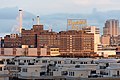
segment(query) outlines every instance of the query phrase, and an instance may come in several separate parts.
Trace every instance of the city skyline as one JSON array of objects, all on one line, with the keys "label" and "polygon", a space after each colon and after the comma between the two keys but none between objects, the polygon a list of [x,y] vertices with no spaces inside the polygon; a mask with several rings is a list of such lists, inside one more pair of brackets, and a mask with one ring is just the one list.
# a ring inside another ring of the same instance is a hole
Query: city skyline
[{"label": "city skyline", "polygon": [[30,0],[17,0],[19,1],[13,0],[0,0],[0,58],[0,80],[40,80],[44,79],[45,80],[82,80],[80,79],[89,80],[93,80],[97,79],[102,80],[106,80],[110,79],[111,80],[120,79],[120,28],[119,24],[120,18],[120,0],[62,0]]}]

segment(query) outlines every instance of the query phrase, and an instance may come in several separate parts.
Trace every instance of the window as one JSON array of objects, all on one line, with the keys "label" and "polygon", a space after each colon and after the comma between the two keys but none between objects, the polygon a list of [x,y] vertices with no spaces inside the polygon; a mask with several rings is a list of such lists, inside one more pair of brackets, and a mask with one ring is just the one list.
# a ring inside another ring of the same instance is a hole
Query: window
[{"label": "window", "polygon": [[57,64],[57,61],[54,61],[54,64]]},{"label": "window", "polygon": [[27,72],[27,70],[28,69],[24,68],[23,67],[22,72]]},{"label": "window", "polygon": [[69,76],[74,76],[74,72],[69,72]]},{"label": "window", "polygon": [[118,77],[120,75],[118,70],[117,73]]},{"label": "window", "polygon": [[42,60],[42,63],[47,63],[47,60]]},{"label": "window", "polygon": [[58,64],[61,64],[61,61],[58,61]]},{"label": "window", "polygon": [[80,68],[80,65],[76,65],[75,68]]},{"label": "window", "polygon": [[30,60],[27,60],[28,63],[30,63]]},{"label": "window", "polygon": [[83,62],[79,63],[82,64],[83,64]]},{"label": "window", "polygon": [[24,63],[26,63],[26,60],[24,60]]},{"label": "window", "polygon": [[74,76],[74,72],[72,72],[73,77]]},{"label": "window", "polygon": [[92,70],[91,73],[92,74],[96,74],[96,70]]},{"label": "window", "polygon": [[53,72],[50,72],[50,76],[53,76]]},{"label": "window", "polygon": [[0,64],[4,64],[4,62],[2,61],[0,61]]},{"label": "window", "polygon": [[83,74],[80,75],[83,76]]},{"label": "window", "polygon": [[2,71],[2,67],[0,67],[0,71]]},{"label": "window", "polygon": [[69,73],[66,71],[62,71],[61,75],[62,74],[63,75],[67,75]]}]

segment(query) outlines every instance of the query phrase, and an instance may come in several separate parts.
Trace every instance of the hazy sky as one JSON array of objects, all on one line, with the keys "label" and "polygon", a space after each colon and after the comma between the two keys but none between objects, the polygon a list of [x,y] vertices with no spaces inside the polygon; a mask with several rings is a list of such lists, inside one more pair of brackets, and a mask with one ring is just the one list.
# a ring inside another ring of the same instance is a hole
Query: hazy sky
[{"label": "hazy sky", "polygon": [[94,8],[97,8],[98,11],[116,10],[120,10],[120,0],[0,0],[0,8],[9,7],[16,7],[16,6],[23,9],[24,10],[31,12],[35,14],[41,14],[41,15],[45,14],[60,13],[86,13],[90,12],[88,13],[92,12],[93,7]]}]

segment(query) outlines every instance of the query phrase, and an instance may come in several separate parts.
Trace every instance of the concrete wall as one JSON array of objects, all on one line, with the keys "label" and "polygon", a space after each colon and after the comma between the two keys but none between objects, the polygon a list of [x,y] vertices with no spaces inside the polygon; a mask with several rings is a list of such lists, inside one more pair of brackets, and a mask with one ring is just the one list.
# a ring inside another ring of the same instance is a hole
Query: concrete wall
[{"label": "concrete wall", "polygon": [[[21,74],[23,76],[29,76],[27,77],[32,76],[40,76],[40,67],[25,67],[27,68],[27,72],[22,72],[22,71],[18,74]],[[23,68],[22,67],[22,69],[23,69]]]},{"label": "concrete wall", "polygon": [[94,34],[94,52],[97,52],[98,50],[98,46],[100,43],[100,34]]},{"label": "concrete wall", "polygon": [[101,43],[103,46],[110,45],[110,36],[108,35],[104,35],[106,36],[101,36]]},{"label": "concrete wall", "polygon": [[21,48],[16,48],[16,55],[19,56],[23,55],[23,49]]},{"label": "concrete wall", "polygon": [[[25,48],[17,48],[15,49],[16,53],[15,51],[16,55],[13,54],[13,48],[3,48],[4,52],[3,50],[4,54],[3,55],[8,56],[23,56],[24,54]],[[37,54],[38,51],[37,50],[39,49],[35,48],[27,48],[28,52],[27,50],[28,54],[26,55],[31,56],[38,56],[38,52]],[[47,48],[41,48],[40,51],[40,56],[47,56]],[[1,51],[2,53],[2,48],[0,48],[0,56],[1,54],[2,56]]]},{"label": "concrete wall", "polygon": [[116,51],[112,50],[100,50],[102,51],[98,51],[97,54],[100,56],[107,57],[112,55],[116,55]]},{"label": "concrete wall", "polygon": [[[68,76],[71,77],[79,77],[84,78],[88,78],[88,75],[90,75],[90,71],[86,70],[77,70],[79,71],[75,70],[76,71],[70,70],[72,71],[68,71]],[[70,72],[74,72],[74,76],[70,76],[70,74],[69,76]]]},{"label": "concrete wall", "polygon": [[41,56],[46,56],[47,54],[47,48],[41,48],[40,51],[41,55],[40,53]]},{"label": "concrete wall", "polygon": [[13,48],[4,48],[4,55],[13,55]]},{"label": "concrete wall", "polygon": [[37,56],[37,48],[28,48],[28,56]]}]

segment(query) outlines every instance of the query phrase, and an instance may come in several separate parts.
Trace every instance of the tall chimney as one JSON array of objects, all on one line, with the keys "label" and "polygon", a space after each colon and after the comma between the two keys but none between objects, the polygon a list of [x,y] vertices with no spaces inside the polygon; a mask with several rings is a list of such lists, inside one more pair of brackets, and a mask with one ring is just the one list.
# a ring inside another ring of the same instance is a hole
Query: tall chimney
[{"label": "tall chimney", "polygon": [[40,25],[40,19],[38,15],[37,18],[37,25]]},{"label": "tall chimney", "polygon": [[19,31],[20,35],[22,31],[22,21],[23,13],[21,9],[19,11]]}]

